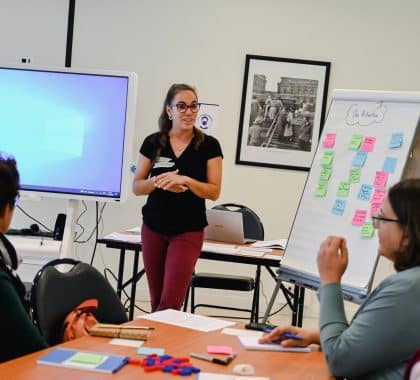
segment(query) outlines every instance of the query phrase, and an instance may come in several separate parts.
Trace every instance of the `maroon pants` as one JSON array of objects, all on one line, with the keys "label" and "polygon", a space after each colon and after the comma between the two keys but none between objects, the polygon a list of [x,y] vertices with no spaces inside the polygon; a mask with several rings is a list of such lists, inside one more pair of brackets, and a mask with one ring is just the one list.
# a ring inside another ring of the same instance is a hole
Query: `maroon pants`
[{"label": "maroon pants", "polygon": [[167,236],[156,232],[151,229],[143,223],[141,233],[142,253],[151,299],[151,305],[152,311],[164,310],[169,308],[179,310],[183,303],[196,263],[201,251],[204,235],[203,230],[183,233],[176,235]]}]

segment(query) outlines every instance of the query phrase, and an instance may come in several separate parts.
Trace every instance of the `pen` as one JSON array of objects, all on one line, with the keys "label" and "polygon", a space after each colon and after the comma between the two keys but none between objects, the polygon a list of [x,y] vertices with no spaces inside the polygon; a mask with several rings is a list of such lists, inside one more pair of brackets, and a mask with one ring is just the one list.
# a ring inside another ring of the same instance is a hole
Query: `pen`
[{"label": "pen", "polygon": [[211,362],[216,364],[227,365],[236,357],[236,353],[233,353],[224,359],[214,357],[206,355],[204,355],[196,353],[190,353],[190,355],[191,357],[207,361]]},{"label": "pen", "polygon": [[[299,340],[303,340],[303,338],[297,335],[290,333],[286,333],[288,332],[281,334],[282,338],[289,339]],[[269,333],[274,329],[268,328],[266,328],[262,331]],[[276,340],[277,342],[280,340]]]}]

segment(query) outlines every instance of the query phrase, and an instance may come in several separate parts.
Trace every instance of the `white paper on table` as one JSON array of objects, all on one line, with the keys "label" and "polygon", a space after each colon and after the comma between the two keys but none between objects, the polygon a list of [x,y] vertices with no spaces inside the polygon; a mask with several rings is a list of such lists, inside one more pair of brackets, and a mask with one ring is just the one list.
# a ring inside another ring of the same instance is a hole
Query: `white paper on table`
[{"label": "white paper on table", "polygon": [[141,228],[140,226],[137,226],[133,227],[129,229],[125,230],[128,232],[132,232],[140,234],[141,232]]},{"label": "white paper on table", "polygon": [[270,248],[285,249],[287,245],[287,239],[278,239],[276,240],[271,240],[257,241],[252,244],[251,243],[251,247],[260,248]]},{"label": "white paper on table", "polygon": [[198,380],[270,380],[270,378],[269,377],[247,376],[238,376],[227,374],[213,373],[202,372],[198,373]]},{"label": "white paper on table", "polygon": [[262,337],[263,333],[264,332],[260,331],[245,329],[226,328],[222,330],[221,333],[229,335],[242,336],[255,336],[259,338]]},{"label": "white paper on table", "polygon": [[309,352],[313,351],[310,346],[302,347],[284,347],[278,343],[266,343],[264,344],[258,343],[259,338],[254,336],[238,336],[239,341],[245,349],[252,350],[276,351],[293,352]]},{"label": "white paper on table", "polygon": [[103,239],[108,239],[112,240],[128,242],[136,243],[140,243],[141,241],[141,237],[139,234],[129,233],[123,233],[113,232],[103,237],[105,238]]},{"label": "white paper on table", "polygon": [[264,255],[264,258],[277,260],[280,261],[281,261],[282,257],[283,256],[269,254],[265,254],[267,255]]},{"label": "white paper on table", "polygon": [[132,347],[140,347],[144,342],[145,341],[131,339],[127,339],[115,338],[111,340],[110,339],[109,344],[116,345],[118,345]]},{"label": "white paper on table", "polygon": [[226,321],[221,319],[214,318],[193,314],[171,309],[167,309],[165,310],[159,311],[149,314],[140,316],[138,318],[150,320],[165,323],[195,330],[207,332],[216,330],[231,326],[235,324],[235,322]]}]

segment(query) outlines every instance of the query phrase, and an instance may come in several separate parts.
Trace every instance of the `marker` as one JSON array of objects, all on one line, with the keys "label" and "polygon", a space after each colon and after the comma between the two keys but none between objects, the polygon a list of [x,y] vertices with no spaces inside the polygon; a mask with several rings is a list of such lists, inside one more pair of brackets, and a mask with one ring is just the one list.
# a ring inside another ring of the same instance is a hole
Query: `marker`
[{"label": "marker", "polygon": [[190,353],[190,355],[192,358],[196,358],[202,360],[208,361],[216,364],[227,365],[236,357],[236,353],[233,353],[224,359],[214,357],[206,355],[204,355],[196,353]]}]

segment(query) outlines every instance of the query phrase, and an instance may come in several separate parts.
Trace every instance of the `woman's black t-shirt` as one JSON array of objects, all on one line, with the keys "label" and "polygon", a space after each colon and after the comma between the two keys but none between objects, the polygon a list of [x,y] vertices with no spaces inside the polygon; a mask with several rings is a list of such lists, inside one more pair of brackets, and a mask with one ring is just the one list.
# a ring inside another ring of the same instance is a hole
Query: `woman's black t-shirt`
[{"label": "woman's black t-shirt", "polygon": [[[172,235],[192,231],[202,230],[207,224],[205,209],[205,199],[199,197],[189,190],[181,193],[175,193],[156,188],[148,197],[146,204],[142,207],[143,222],[154,231],[167,235]],[[223,155],[219,142],[212,136],[204,135],[204,139],[197,149],[190,143],[180,156],[176,157],[169,143],[163,149],[157,161],[155,161],[160,133],[158,132],[146,137],[140,149],[140,153],[147,157],[154,163],[149,175],[154,176],[178,169],[180,175],[184,175],[202,182],[207,182],[207,160]]]}]

